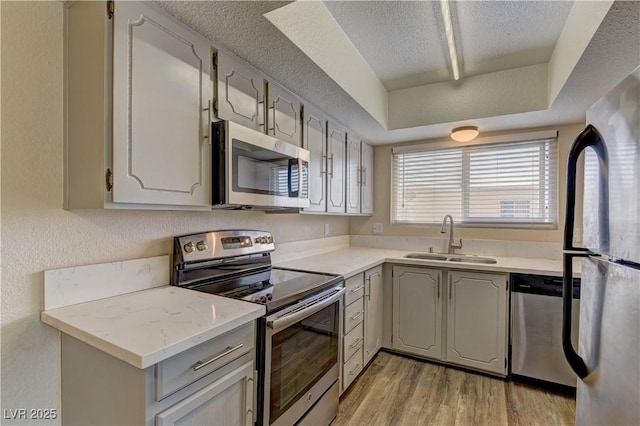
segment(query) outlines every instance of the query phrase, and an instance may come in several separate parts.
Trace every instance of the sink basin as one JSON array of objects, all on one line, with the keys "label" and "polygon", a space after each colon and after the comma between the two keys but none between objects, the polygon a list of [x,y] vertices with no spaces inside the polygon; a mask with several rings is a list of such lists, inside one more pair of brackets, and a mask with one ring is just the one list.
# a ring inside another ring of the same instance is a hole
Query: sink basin
[{"label": "sink basin", "polygon": [[473,255],[462,255],[439,253],[427,253],[417,252],[415,253],[410,253],[404,256],[406,258],[428,260],[446,261],[453,262],[475,263],[482,264],[496,264],[497,260],[492,258],[475,256]]},{"label": "sink basin", "polygon": [[445,255],[438,254],[434,253],[410,253],[406,255],[403,257],[408,258],[416,259],[433,260],[438,260],[443,261],[447,260],[447,256]]},{"label": "sink basin", "polygon": [[448,259],[448,261],[453,262],[478,263],[481,264],[496,264],[498,260],[491,258],[481,257],[467,256],[463,256],[461,257],[452,257]]}]

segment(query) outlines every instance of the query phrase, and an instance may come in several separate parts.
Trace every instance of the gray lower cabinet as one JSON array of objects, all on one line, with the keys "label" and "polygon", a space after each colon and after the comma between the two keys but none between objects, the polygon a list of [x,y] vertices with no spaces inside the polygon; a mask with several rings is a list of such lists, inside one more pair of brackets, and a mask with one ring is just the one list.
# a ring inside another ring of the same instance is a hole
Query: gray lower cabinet
[{"label": "gray lower cabinet", "polygon": [[173,356],[143,370],[129,364],[70,336],[62,334],[61,356],[62,384],[62,424],[123,425],[185,425],[189,424],[252,425],[255,420],[255,408],[256,374],[254,365],[255,339],[255,326],[252,322]]},{"label": "gray lower cabinet", "polygon": [[379,266],[364,272],[364,282],[365,286],[364,303],[364,310],[365,314],[364,323],[364,365],[368,364],[382,347],[383,329],[383,279],[382,266]]},{"label": "gray lower cabinet", "polygon": [[504,375],[506,374],[507,321],[506,317],[508,292],[507,287],[507,276],[503,274],[494,274],[460,271],[448,271],[447,335],[446,358],[448,362]]},{"label": "gray lower cabinet", "polygon": [[393,348],[404,352],[436,359],[442,359],[442,297],[441,285],[443,272],[441,270],[416,267],[393,266]]},{"label": "gray lower cabinet", "polygon": [[382,346],[383,322],[383,300],[382,296],[383,284],[382,265],[348,278],[345,284],[346,290],[343,314],[342,361],[341,384],[341,392],[345,391],[368,363],[372,360]]},{"label": "gray lower cabinet", "polygon": [[364,315],[364,275],[361,273],[346,280],[345,284],[346,292],[344,298],[343,321],[341,384],[341,393],[345,391],[362,370],[364,366],[363,344],[364,340],[364,329],[363,325]]},{"label": "gray lower cabinet", "polygon": [[397,265],[393,267],[393,329],[392,346],[395,350],[501,375],[506,375],[507,322],[506,318],[507,302],[507,275],[470,271],[457,271]]}]

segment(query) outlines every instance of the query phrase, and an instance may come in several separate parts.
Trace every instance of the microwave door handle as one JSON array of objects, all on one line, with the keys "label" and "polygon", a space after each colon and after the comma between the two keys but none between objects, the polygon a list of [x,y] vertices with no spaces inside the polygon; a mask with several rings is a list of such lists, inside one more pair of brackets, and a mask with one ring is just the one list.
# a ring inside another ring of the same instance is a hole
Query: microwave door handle
[{"label": "microwave door handle", "polygon": [[299,158],[297,159],[298,175],[298,187],[297,196],[301,196],[299,195],[302,194],[303,176],[303,160]]},{"label": "microwave door handle", "polygon": [[573,233],[575,218],[576,179],[578,158],[587,147],[591,147],[599,158],[600,186],[599,221],[600,233],[604,246],[608,247],[609,240],[608,227],[608,159],[606,147],[598,131],[592,125],[588,125],[578,136],[574,142],[569,154],[567,170],[567,198],[564,237],[563,270],[563,304],[562,343],[564,354],[571,367],[581,380],[586,378],[590,373],[584,361],[575,350],[571,340],[572,317],[573,281],[573,258],[594,255],[586,247],[573,247]]},{"label": "microwave door handle", "polygon": [[[298,177],[300,173],[298,164],[298,160],[291,157],[288,161],[288,171],[287,175],[288,197],[293,198],[298,197],[299,192],[298,190],[294,191],[293,188],[292,175],[293,177],[293,166],[298,167]],[[299,176],[298,181],[301,180]],[[299,188],[299,181],[298,186]]]}]

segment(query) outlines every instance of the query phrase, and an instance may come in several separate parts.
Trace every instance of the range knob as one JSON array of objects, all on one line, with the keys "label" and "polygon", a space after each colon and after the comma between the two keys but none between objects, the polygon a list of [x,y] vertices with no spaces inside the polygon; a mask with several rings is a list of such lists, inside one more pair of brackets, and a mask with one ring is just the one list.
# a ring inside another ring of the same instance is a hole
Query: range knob
[{"label": "range knob", "polygon": [[196,247],[198,251],[203,251],[207,249],[208,247],[206,243],[206,241],[202,240],[198,242],[197,241]]},{"label": "range knob", "polygon": [[263,295],[263,296],[260,297],[260,302],[262,303],[266,303],[267,301],[267,297]]},{"label": "range knob", "polygon": [[258,244],[263,244],[264,242],[264,238],[262,237],[256,237],[255,241],[257,245]]},{"label": "range knob", "polygon": [[273,295],[270,293],[266,295],[267,300],[271,301],[269,300],[272,300],[273,296]]},{"label": "range knob", "polygon": [[185,252],[189,253],[193,252],[195,248],[195,244],[191,241],[190,241],[183,246]]},{"label": "range knob", "polygon": [[274,243],[274,240],[272,236],[270,235],[267,239],[267,243],[272,244]]}]

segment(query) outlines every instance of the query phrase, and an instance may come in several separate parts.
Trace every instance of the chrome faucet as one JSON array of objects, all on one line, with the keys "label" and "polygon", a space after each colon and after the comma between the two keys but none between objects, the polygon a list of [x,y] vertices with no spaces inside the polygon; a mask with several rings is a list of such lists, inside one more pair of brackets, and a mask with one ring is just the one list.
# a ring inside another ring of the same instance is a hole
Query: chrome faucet
[{"label": "chrome faucet", "polygon": [[450,231],[448,245],[447,254],[454,254],[454,249],[462,249],[462,239],[459,240],[459,243],[454,243],[454,223],[453,219],[451,215],[448,214],[444,216],[440,233],[446,233],[445,227],[447,219],[451,220],[450,221]]}]

